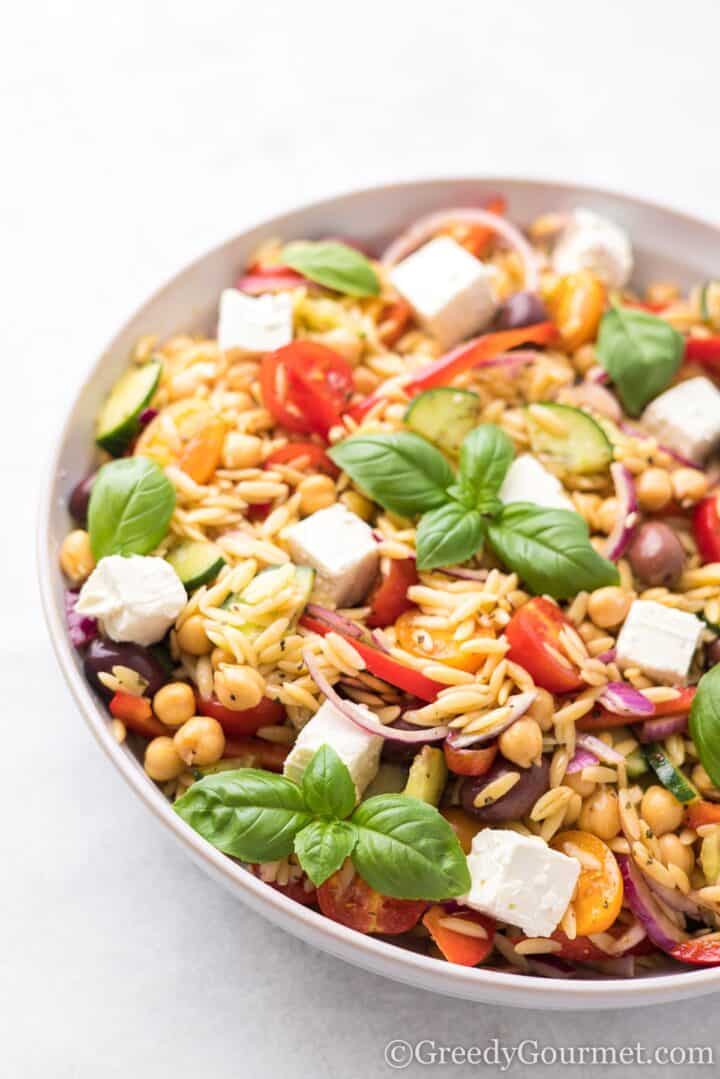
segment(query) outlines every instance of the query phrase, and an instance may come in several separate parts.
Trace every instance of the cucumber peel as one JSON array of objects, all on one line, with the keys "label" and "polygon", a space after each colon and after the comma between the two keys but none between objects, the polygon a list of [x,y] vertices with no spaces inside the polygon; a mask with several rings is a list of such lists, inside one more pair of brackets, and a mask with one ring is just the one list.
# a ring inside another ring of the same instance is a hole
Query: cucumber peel
[{"label": "cucumber peel", "polygon": [[176,572],[187,591],[191,592],[216,578],[225,561],[222,551],[215,544],[205,541],[183,541],[167,555],[166,559]]},{"label": "cucumber peel", "polygon": [[448,387],[438,387],[419,394],[411,403],[405,412],[404,422],[410,430],[426,439],[451,456],[457,457],[462,443],[466,435],[477,426],[480,412],[480,399],[477,394],[467,390]]},{"label": "cucumber peel", "polygon": [[139,431],[141,414],[148,406],[157,388],[162,372],[162,363],[158,360],[151,360],[141,366],[133,367],[126,371],[115,384],[99,413],[95,443],[116,457],[123,454]]},{"label": "cucumber peel", "polygon": [[645,755],[647,762],[654,772],[662,785],[673,794],[678,801],[685,805],[699,800],[700,796],[696,787],[670,760],[666,753],[658,743],[650,743],[645,748]]},{"label": "cucumber peel", "polygon": [[613,448],[602,427],[587,413],[573,406],[551,402],[537,402],[550,414],[548,418],[564,428],[564,433],[555,433],[544,427],[527,407],[525,413],[532,451],[546,458],[566,473],[582,475],[604,471],[613,459]]}]

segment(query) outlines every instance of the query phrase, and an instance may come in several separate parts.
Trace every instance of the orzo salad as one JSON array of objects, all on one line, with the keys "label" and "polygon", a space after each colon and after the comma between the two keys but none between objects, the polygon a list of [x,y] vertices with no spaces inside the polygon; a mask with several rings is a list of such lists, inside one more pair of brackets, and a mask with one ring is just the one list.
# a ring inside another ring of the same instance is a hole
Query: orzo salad
[{"label": "orzo salad", "polygon": [[69,632],[118,742],[127,741],[183,820],[210,843],[275,889],[331,919],[451,963],[550,977],[633,977],[669,964],[720,964],[720,477],[713,456],[720,439],[720,281],[702,281],[687,294],[670,281],[634,286],[632,238],[619,224],[586,209],[548,213],[519,229],[500,196],[480,206],[439,212],[417,221],[380,253],[338,238],[269,239],[220,295],[216,334],[141,340],[97,416],[98,467],[74,487],[68,507],[75,524],[60,547]]}]

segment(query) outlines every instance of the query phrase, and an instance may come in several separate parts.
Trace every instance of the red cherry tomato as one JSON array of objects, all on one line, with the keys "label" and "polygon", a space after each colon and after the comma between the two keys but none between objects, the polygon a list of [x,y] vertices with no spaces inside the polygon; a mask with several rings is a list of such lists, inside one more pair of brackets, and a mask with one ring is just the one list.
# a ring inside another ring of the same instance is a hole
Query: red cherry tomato
[{"label": "red cherry tomato", "polygon": [[317,897],[320,910],[329,918],[364,933],[376,933],[392,935],[405,933],[414,927],[427,907],[427,902],[423,901],[397,899],[385,896],[372,889],[355,871],[351,877],[344,867],[329,878],[318,888]]},{"label": "red cherry tomato", "polygon": [[298,460],[306,460],[309,468],[321,471],[333,478],[339,477],[340,471],[323,449],[315,443],[298,441],[289,443],[270,454],[265,462],[265,468],[271,468],[275,465],[289,465]]},{"label": "red cherry tomato", "polygon": [[226,734],[233,735],[254,735],[260,727],[281,724],[285,717],[285,709],[279,702],[263,697],[259,704],[253,708],[242,710],[233,710],[224,706],[214,698],[204,698],[197,694],[196,696],[198,713],[216,719],[221,725]]},{"label": "red cherry tomato", "polygon": [[720,335],[703,338],[690,338],[686,341],[684,357],[687,362],[697,362],[716,369],[720,366]]},{"label": "red cherry tomato", "polygon": [[584,685],[576,669],[567,660],[567,665],[554,655],[552,649],[561,653],[560,633],[564,626],[570,624],[556,604],[542,597],[535,597],[513,615],[506,628],[506,636],[511,645],[508,658],[526,669],[536,684],[554,693],[564,693],[578,690]]},{"label": "red cherry tomato", "polygon": [[694,536],[699,552],[705,563],[720,561],[720,516],[717,496],[713,495],[700,501],[696,506],[693,512],[692,524]]},{"label": "red cherry tomato", "polygon": [[265,355],[262,362],[260,376],[264,404],[280,424],[297,433],[316,433],[326,437],[331,427],[339,424],[353,391],[353,370],[339,353],[319,343],[306,340],[298,340],[274,352]]},{"label": "red cherry tomato", "polygon": [[146,738],[152,738],[172,733],[153,715],[150,701],[144,697],[120,691],[115,693],[109,704],[109,709],[114,718],[120,719],[129,729]]},{"label": "red cherry tomato", "polygon": [[[450,914],[440,905],[434,905],[423,915],[423,922],[435,943],[448,961],[462,966],[475,966],[483,961],[492,950],[496,924],[492,918],[471,910],[463,910]],[[465,922],[471,922],[481,927],[487,936],[474,936],[454,930],[446,923],[458,918]]]},{"label": "red cherry tomato", "polygon": [[493,763],[498,751],[497,742],[486,747],[477,749],[467,748],[455,748],[445,741],[443,748],[446,763],[449,770],[457,775],[470,776],[479,776],[484,774],[489,770]]},{"label": "red cherry tomato", "polygon": [[415,559],[391,559],[389,571],[378,583],[369,598],[370,612],[366,623],[372,627],[386,627],[394,623],[401,614],[413,608],[414,604],[407,597],[408,589],[419,582]]},{"label": "red cherry tomato", "polygon": [[259,738],[252,738],[228,737],[222,759],[238,759],[237,767],[258,768],[278,772],[282,772],[285,760],[290,752],[289,746],[269,742]]},{"label": "red cherry tomato", "polygon": [[[275,882],[266,881],[265,883],[282,894],[305,906],[314,905],[317,900],[317,895],[315,887],[311,887],[309,891],[305,889],[305,881],[308,879],[304,877],[302,879],[289,881],[286,885]],[[255,876],[260,877],[260,868],[256,863],[249,867]]]},{"label": "red cherry tomato", "polygon": [[705,941],[701,938],[678,943],[669,953],[680,962],[695,965],[720,965],[720,940]]}]

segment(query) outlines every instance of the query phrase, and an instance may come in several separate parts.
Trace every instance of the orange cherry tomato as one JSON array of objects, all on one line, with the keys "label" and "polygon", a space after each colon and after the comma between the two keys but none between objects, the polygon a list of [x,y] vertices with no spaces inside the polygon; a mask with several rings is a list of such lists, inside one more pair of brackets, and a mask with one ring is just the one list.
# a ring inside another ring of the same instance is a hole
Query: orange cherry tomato
[{"label": "orange cherry tomato", "polygon": [[485,827],[460,808],[450,807],[441,810],[441,815],[448,821],[456,835],[463,851],[466,855],[470,853],[473,837]]},{"label": "orange cherry tomato", "polygon": [[445,759],[448,769],[458,775],[471,776],[479,776],[484,774],[489,770],[493,763],[498,751],[497,742],[482,748],[455,748],[445,740],[443,747]]},{"label": "orange cherry tomato", "polygon": [[568,351],[573,351],[595,339],[605,303],[605,290],[598,278],[590,270],[581,270],[575,273],[566,275],[560,278],[546,299],[546,305],[551,317],[559,332],[562,346]]},{"label": "orange cherry tomato", "polygon": [[720,824],[720,804],[711,802],[704,800],[699,800],[688,805],[685,810],[685,822],[691,828],[696,829],[704,825],[711,824]]},{"label": "orange cherry tomato", "polygon": [[120,719],[131,730],[147,738],[171,734],[167,727],[158,720],[153,714],[150,702],[148,698],[120,691],[115,693],[109,704],[109,709],[114,718]]},{"label": "orange cherry tomato", "polygon": [[300,460],[308,462],[303,466],[323,472],[333,478],[338,478],[340,471],[321,446],[314,443],[297,441],[299,442],[290,442],[271,453],[265,461],[265,468],[271,468],[275,465],[290,465]]},{"label": "orange cherry tomato", "polygon": [[586,831],[572,830],[561,833],[554,837],[550,844],[552,848],[573,858],[575,849],[587,856],[588,863],[592,861],[593,865],[582,865],[575,896],[572,902],[575,914],[578,936],[590,936],[607,930],[616,920],[622,906],[624,887],[619,867],[611,850],[600,838]]},{"label": "orange cherry tomato", "polygon": [[423,901],[397,899],[385,896],[372,889],[354,870],[351,876],[346,865],[318,887],[317,897],[320,910],[328,917],[360,932],[393,935],[407,932],[415,926],[427,907],[427,903]]},{"label": "orange cherry tomato", "polygon": [[415,559],[391,559],[389,570],[380,580],[369,597],[370,612],[366,623],[371,627],[386,627],[394,623],[404,612],[414,609],[414,604],[407,597],[407,590],[419,581]]},{"label": "orange cherry tomato", "polygon": [[[404,650],[429,662],[435,661],[451,667],[474,673],[484,664],[486,656],[474,653],[461,651],[460,643],[454,640],[452,629],[433,628],[431,631],[417,622],[422,617],[417,610],[409,610],[400,616],[395,623],[395,628],[398,645]],[[494,637],[493,631],[488,630],[479,635],[485,637]]]},{"label": "orange cherry tomato", "polygon": [[220,463],[226,425],[206,402],[192,399],[179,401],[167,406],[150,422],[140,435],[136,443],[134,453],[151,458],[163,467],[173,464],[182,469],[197,483],[207,483]]},{"label": "orange cherry tomato", "polygon": [[220,462],[225,434],[225,425],[219,417],[209,422],[203,430],[189,440],[178,460],[178,466],[198,484],[206,484],[211,478]]},{"label": "orange cherry tomato", "polygon": [[564,626],[569,624],[560,608],[553,602],[543,597],[535,597],[517,611],[512,617],[506,628],[506,636],[511,646],[508,658],[526,669],[536,684],[554,693],[565,693],[581,689],[584,684],[577,671],[568,660],[564,663],[555,653],[561,653],[560,634]]},{"label": "orange cherry tomato", "polygon": [[277,701],[263,697],[259,704],[252,708],[241,710],[233,710],[226,707],[214,698],[204,698],[196,694],[197,709],[198,714],[212,717],[218,721],[227,735],[254,735],[260,727],[281,724],[285,717],[285,708]]},{"label": "orange cherry tomato", "polygon": [[[468,910],[449,913],[440,905],[434,905],[423,915],[423,922],[436,945],[448,961],[462,966],[475,966],[483,961],[492,952],[495,930],[495,923],[493,919],[476,911]],[[455,919],[474,923],[486,935],[478,936],[453,930],[448,923]]]}]

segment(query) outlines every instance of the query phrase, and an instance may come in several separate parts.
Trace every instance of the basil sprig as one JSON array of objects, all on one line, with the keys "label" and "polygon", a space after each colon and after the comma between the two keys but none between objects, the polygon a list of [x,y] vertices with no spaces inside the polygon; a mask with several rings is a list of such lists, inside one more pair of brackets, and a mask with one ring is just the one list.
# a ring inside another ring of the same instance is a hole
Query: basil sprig
[{"label": "basil sprig", "polygon": [[614,305],[604,314],[600,324],[597,345],[598,359],[610,376],[626,411],[633,416],[638,416],[647,403],[668,387],[680,364],[683,353],[683,337],[666,321],[648,312]]},{"label": "basil sprig", "polygon": [[283,263],[321,285],[344,294],[362,297],[378,295],[380,290],[379,279],[370,261],[359,250],[339,242],[309,242],[304,241],[290,243],[283,248],[280,256]]},{"label": "basil sprig", "polygon": [[109,555],[147,554],[158,546],[166,535],[176,500],[175,489],[162,470],[154,461],[141,455],[113,460],[101,468],[93,484],[88,511],[88,529],[92,551],[96,560]]},{"label": "basil sprig", "polygon": [[498,494],[515,453],[510,439],[498,426],[490,424],[479,426],[467,435],[461,446],[457,476],[441,452],[417,434],[406,433],[352,436],[329,451],[330,456],[358,485],[385,508],[406,518],[420,518],[417,530],[417,563],[420,570],[462,563],[481,550],[485,540],[505,565],[517,572],[534,592],[565,600],[578,592],[618,583],[617,568],[593,550],[585,521],[574,511],[543,508],[527,503],[501,504]]},{"label": "basil sprig", "polygon": [[434,806],[405,795],[378,795],[354,808],[355,788],[348,769],[330,745],[322,745],[305,768],[301,787],[285,777],[250,768],[212,774],[195,783],[174,805],[176,812],[213,846],[245,862],[269,862],[294,852],[311,881],[318,886],[338,870],[348,856],[364,880],[382,894],[399,899],[444,900],[466,893],[471,885],[466,860],[452,828]]},{"label": "basil sprig", "polygon": [[702,764],[715,786],[720,786],[720,663],[705,674],[700,680],[691,706],[689,720],[689,730]]}]

